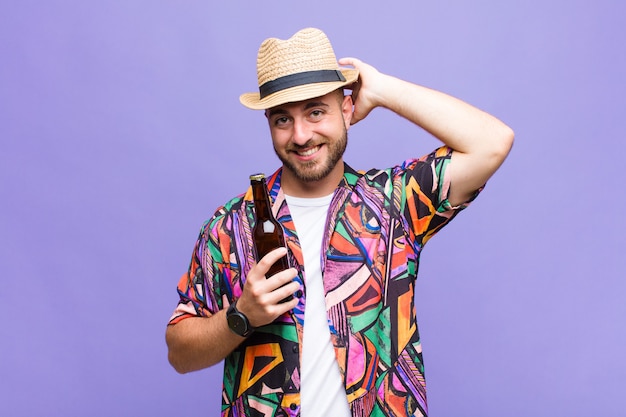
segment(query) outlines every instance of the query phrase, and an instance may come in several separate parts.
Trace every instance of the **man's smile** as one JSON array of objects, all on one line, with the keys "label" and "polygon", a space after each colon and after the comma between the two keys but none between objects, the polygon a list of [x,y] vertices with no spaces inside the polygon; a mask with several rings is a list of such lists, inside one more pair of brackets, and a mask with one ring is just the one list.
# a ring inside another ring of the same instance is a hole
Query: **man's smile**
[{"label": "man's smile", "polygon": [[299,149],[291,150],[295,153],[300,157],[306,158],[312,156],[318,152],[321,148],[321,145],[319,145],[312,147],[308,147],[304,149]]}]

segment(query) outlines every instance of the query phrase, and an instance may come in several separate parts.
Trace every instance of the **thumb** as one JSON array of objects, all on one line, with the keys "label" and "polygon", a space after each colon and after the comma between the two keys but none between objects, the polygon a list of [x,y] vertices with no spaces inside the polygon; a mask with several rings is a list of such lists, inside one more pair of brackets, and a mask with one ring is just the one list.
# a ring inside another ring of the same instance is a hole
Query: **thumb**
[{"label": "thumb", "polygon": [[352,117],[350,123],[352,125],[357,123],[366,118],[372,109],[371,107],[366,105],[363,99],[359,100],[358,91],[356,91],[356,96],[353,91],[353,97],[354,107]]}]

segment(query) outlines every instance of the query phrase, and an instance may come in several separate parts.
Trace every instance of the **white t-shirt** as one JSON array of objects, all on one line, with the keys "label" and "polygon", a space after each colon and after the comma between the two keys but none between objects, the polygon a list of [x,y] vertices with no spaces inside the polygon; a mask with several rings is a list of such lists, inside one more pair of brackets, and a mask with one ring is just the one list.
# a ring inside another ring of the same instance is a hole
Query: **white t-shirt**
[{"label": "white t-shirt", "polygon": [[321,266],[321,249],[328,208],[334,195],[318,198],[301,198],[286,196],[287,203],[294,222],[302,250],[304,261],[306,297],[301,373],[301,417],[320,416],[347,417],[351,416],[344,387],[331,340],[326,311]]}]

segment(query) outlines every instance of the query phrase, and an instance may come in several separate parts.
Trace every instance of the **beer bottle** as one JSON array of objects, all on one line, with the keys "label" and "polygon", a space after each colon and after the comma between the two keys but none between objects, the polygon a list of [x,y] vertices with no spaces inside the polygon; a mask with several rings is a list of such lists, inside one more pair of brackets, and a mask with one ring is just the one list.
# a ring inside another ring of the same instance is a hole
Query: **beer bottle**
[{"label": "beer bottle", "polygon": [[[273,250],[280,247],[286,247],[284,235],[282,227],[272,213],[270,199],[267,188],[265,175],[261,173],[250,176],[254,202],[255,214],[255,225],[253,229],[253,238],[255,249],[255,254],[257,262],[267,254]],[[274,263],[270,268],[266,276],[269,277],[290,267],[287,254]],[[290,301],[294,297],[290,296],[280,302]]]}]

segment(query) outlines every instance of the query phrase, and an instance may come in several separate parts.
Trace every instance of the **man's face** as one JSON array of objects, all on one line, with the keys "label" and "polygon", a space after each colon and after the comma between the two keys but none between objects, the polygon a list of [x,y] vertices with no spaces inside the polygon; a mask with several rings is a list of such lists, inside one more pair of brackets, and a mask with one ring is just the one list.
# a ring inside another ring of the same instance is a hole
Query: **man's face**
[{"label": "man's face", "polygon": [[335,170],[342,157],[347,145],[347,132],[352,112],[352,102],[350,96],[344,97],[342,93],[335,91],[324,96],[304,101],[277,106],[266,111],[275,152],[287,170],[299,181],[306,183],[322,180]]}]

